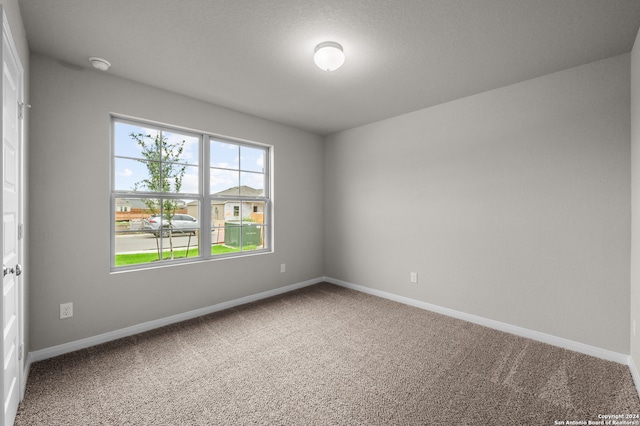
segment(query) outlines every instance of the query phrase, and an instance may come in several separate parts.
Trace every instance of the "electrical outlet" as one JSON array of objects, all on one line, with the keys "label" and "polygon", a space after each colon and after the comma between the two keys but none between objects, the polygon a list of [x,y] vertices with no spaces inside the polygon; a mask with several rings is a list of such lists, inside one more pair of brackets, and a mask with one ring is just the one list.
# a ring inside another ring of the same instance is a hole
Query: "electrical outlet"
[{"label": "electrical outlet", "polygon": [[286,272],[286,266],[284,263],[280,265],[280,272],[282,273]]},{"label": "electrical outlet", "polygon": [[64,319],[69,318],[73,316],[73,302],[68,302],[70,303],[66,303],[60,304],[60,319]]},{"label": "electrical outlet", "polygon": [[413,283],[417,283],[418,281],[418,276],[417,272],[411,272],[410,275],[410,282]]}]

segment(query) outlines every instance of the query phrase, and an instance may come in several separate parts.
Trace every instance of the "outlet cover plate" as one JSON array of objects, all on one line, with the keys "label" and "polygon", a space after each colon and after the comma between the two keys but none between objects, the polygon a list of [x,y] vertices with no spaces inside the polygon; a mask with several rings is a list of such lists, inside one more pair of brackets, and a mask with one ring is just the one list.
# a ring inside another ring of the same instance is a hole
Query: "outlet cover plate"
[{"label": "outlet cover plate", "polygon": [[60,319],[64,319],[69,318],[73,316],[73,302],[68,302],[70,303],[66,303],[60,304]]}]

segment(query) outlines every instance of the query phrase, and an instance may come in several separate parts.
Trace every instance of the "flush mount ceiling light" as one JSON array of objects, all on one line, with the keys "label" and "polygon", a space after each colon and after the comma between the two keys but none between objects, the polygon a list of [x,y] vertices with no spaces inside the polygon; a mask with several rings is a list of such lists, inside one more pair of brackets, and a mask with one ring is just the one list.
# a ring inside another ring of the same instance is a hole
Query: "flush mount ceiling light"
[{"label": "flush mount ceiling light", "polygon": [[318,44],[315,49],[314,58],[315,64],[321,69],[327,71],[333,71],[342,66],[345,60],[345,56],[341,44],[334,42],[329,41]]},{"label": "flush mount ceiling light", "polygon": [[97,70],[105,71],[109,69],[111,65],[107,60],[101,58],[95,57],[90,57],[89,60],[94,68],[99,69]]}]

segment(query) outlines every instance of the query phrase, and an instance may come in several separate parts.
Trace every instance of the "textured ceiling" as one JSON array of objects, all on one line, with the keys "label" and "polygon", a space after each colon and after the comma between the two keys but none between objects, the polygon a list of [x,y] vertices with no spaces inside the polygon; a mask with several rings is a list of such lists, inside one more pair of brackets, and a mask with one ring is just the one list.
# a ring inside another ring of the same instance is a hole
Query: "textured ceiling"
[{"label": "textured ceiling", "polygon": [[[324,135],[631,51],[640,23],[640,0],[280,0],[274,1],[236,0],[19,0],[30,48],[33,52],[44,54],[75,65],[89,67],[89,56],[103,57],[113,64],[108,73],[318,133]],[[338,70],[329,74],[316,68],[311,58],[315,45],[328,39],[343,44],[347,62]]]}]

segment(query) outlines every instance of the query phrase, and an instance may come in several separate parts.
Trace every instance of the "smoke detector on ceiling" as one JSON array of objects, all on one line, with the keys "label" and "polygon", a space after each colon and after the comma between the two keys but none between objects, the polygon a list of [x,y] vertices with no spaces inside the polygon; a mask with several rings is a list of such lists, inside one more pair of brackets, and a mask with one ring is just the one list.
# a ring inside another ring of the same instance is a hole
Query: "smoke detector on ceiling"
[{"label": "smoke detector on ceiling", "polygon": [[109,69],[111,65],[107,60],[101,58],[95,57],[90,57],[89,60],[94,68],[99,69],[97,70],[105,71]]}]

